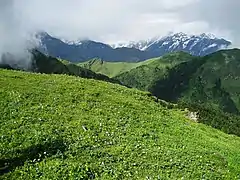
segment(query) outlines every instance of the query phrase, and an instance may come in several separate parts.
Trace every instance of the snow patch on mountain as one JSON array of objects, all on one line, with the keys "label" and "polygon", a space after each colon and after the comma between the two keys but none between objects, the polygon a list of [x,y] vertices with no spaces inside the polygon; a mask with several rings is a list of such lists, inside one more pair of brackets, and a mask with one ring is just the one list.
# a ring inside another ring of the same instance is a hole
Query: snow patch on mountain
[{"label": "snow patch on mountain", "polygon": [[65,43],[69,45],[82,45],[82,41],[84,40],[78,40],[74,41],[61,38],[60,40]]},{"label": "snow patch on mountain", "polygon": [[138,49],[142,51],[145,51],[150,45],[156,41],[155,38],[150,38],[152,39],[143,40],[136,42],[137,41],[124,42],[120,42],[113,44],[110,45],[111,47],[115,49],[118,48],[122,48],[124,47],[129,48],[133,48]]}]

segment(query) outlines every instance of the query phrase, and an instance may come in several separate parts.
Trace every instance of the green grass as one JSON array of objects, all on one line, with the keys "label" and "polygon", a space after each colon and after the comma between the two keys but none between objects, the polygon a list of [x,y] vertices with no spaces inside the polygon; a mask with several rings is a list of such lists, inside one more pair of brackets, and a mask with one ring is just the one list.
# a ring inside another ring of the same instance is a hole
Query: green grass
[{"label": "green grass", "polygon": [[186,112],[176,109],[168,109],[155,101],[148,93],[126,88],[116,84],[64,75],[54,75],[36,74],[7,70],[0,70],[0,175],[0,179],[24,180],[29,179],[212,179],[240,179],[240,137],[229,135],[205,125],[193,122],[185,117]]}]

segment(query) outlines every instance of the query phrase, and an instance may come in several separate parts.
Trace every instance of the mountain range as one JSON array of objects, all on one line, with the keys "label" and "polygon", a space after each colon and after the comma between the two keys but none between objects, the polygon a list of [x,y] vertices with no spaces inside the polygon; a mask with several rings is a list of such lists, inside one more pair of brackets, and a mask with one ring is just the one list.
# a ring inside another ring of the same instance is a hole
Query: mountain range
[{"label": "mountain range", "polygon": [[46,33],[37,34],[41,41],[41,45],[39,48],[40,51],[46,54],[63,59],[66,59],[72,62],[83,62],[95,58],[103,59],[104,61],[121,62],[123,61],[128,62],[134,62],[143,61],[152,58],[162,56],[171,52],[183,51],[196,56],[204,56],[210,54],[219,50],[228,48],[231,44],[231,42],[224,39],[215,37],[214,35],[208,34],[192,35],[188,35],[184,33],[179,33],[173,34],[163,37],[159,37],[153,38],[149,40],[142,40],[138,42],[120,43],[110,45],[105,43],[88,40],[79,41],[75,42],[71,42],[54,37],[53,37]]},{"label": "mountain range", "polygon": [[107,61],[131,61],[135,62],[141,60],[148,59],[148,57],[146,53],[137,49],[133,48],[118,48],[114,49],[109,45],[99,42],[97,42],[89,40],[84,40],[80,42],[74,43],[70,43],[60,39],[53,37],[46,33],[41,33],[41,34],[37,36],[41,39],[41,46],[37,49],[40,51],[48,55],[59,58],[68,60],[72,62],[83,62],[90,59],[95,58],[101,58]]},{"label": "mountain range", "polygon": [[172,33],[166,36],[162,37],[155,37],[147,40],[143,40],[136,42],[133,41],[128,43],[122,43],[112,44],[113,49],[114,48],[118,48],[123,47],[134,48],[152,53],[156,52],[158,57],[160,52],[163,55],[170,52],[182,51],[187,52],[193,55],[198,56],[204,56],[220,49],[224,49],[231,45],[231,42],[226,40],[222,38],[217,38],[215,35],[211,34],[203,33],[199,35],[190,35],[180,32],[182,33],[178,33],[174,34]]}]

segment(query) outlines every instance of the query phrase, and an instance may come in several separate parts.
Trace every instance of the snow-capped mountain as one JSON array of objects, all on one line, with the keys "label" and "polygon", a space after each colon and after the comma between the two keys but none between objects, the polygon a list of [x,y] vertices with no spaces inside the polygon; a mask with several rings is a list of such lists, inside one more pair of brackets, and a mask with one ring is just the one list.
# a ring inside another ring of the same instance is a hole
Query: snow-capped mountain
[{"label": "snow-capped mountain", "polygon": [[232,43],[222,38],[221,39],[212,34],[208,34],[204,33],[199,35],[188,35],[184,33],[177,33],[175,34],[170,35],[163,37],[157,37],[147,40],[146,41],[142,40],[138,42],[120,43],[115,44],[110,46],[114,47],[112,48],[126,47],[135,48],[144,51],[150,52],[157,56],[165,54],[171,52],[180,51],[184,51],[197,56],[203,56],[212,53],[221,49],[225,49]]},{"label": "snow-capped mountain", "polygon": [[103,43],[89,40],[75,41],[69,41],[53,37],[46,33],[41,33],[39,36],[42,45],[38,49],[47,54],[74,62],[79,62],[86,61],[93,58],[100,58],[106,61],[142,61],[151,58],[162,56],[170,52],[183,51],[187,52],[193,55],[200,56],[204,56],[217,51],[220,49],[225,49],[232,43],[222,38],[218,38],[211,34],[189,35],[182,33],[171,34],[164,37],[155,37],[150,39],[144,40],[138,42],[120,43],[114,45],[110,45]]},{"label": "snow-capped mountain", "polygon": [[52,36],[47,33],[40,33],[38,36],[41,42],[41,46],[37,49],[42,52],[51,56],[59,58],[68,60],[72,62],[81,62],[86,61],[93,58],[100,58],[106,61],[141,61],[139,60],[147,59],[146,53],[137,49],[133,48],[119,48],[115,49],[110,46],[110,45],[103,43],[90,40],[75,41],[75,42],[57,38]]}]

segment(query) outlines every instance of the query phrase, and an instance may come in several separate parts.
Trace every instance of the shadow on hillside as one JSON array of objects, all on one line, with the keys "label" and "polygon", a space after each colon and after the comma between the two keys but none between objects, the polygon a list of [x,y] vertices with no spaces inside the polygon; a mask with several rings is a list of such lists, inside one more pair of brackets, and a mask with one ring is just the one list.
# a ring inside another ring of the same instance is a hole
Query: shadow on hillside
[{"label": "shadow on hillside", "polygon": [[18,167],[23,166],[25,162],[31,163],[33,164],[37,162],[41,162],[44,158],[53,156],[59,154],[63,154],[67,147],[65,143],[64,143],[62,139],[58,140],[55,140],[51,142],[46,142],[48,143],[34,145],[22,150],[19,150],[19,151],[15,153],[20,155],[17,157],[6,159],[0,159],[0,176],[1,176],[14,170]]},{"label": "shadow on hillside", "polygon": [[189,88],[189,82],[191,78],[193,75],[201,65],[206,61],[203,60],[195,59],[192,61],[182,63],[175,67],[171,69],[168,69],[167,75],[168,76],[154,83],[152,87],[150,87],[149,91],[155,96],[164,100],[172,102],[177,102],[178,99],[185,90]]}]

